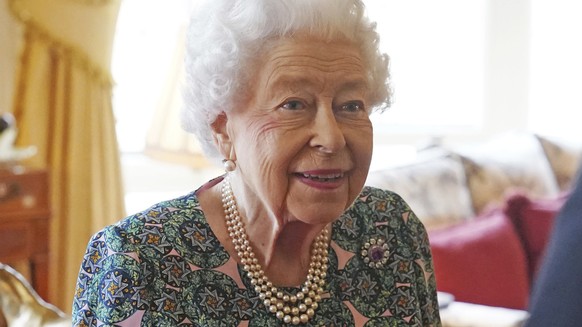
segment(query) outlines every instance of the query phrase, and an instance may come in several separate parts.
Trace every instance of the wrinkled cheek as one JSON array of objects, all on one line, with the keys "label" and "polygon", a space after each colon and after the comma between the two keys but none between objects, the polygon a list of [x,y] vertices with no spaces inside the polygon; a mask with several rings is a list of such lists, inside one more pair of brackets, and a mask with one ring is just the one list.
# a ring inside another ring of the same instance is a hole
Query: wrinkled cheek
[{"label": "wrinkled cheek", "polygon": [[268,156],[269,147],[274,141],[269,132],[269,127],[272,123],[269,122],[262,124],[257,120],[246,120],[247,124],[241,124],[236,134],[236,149],[238,160],[251,162],[256,168],[264,169]]},{"label": "wrinkled cheek", "polygon": [[349,137],[345,137],[349,142],[347,142],[358,169],[359,170],[363,169],[363,170],[367,171],[369,167],[372,160],[373,139],[371,133],[366,130],[360,133],[352,132]]},{"label": "wrinkled cheek", "polygon": [[371,129],[370,132],[363,132],[353,139],[354,141],[351,147],[354,150],[353,153],[356,165],[356,170],[353,175],[350,182],[350,200],[348,204],[348,207],[361,191],[366,181],[368,175],[371,162],[373,147],[373,142],[371,133]]},{"label": "wrinkled cheek", "polygon": [[[369,129],[365,129],[363,132],[355,134],[354,138],[356,141],[354,147],[357,151],[356,155],[358,156],[357,160],[361,162],[365,167],[369,167],[371,161],[373,149],[373,137],[372,128],[370,127]],[[366,171],[367,174],[367,168]]]},{"label": "wrinkled cheek", "polygon": [[285,159],[280,157],[282,150],[277,138],[269,133],[249,133],[249,137],[243,142],[246,150],[242,155],[245,159],[245,170],[243,178],[247,180],[253,190],[262,203],[273,212],[277,213],[282,211],[284,205],[286,192],[288,187],[286,177],[286,172]]}]

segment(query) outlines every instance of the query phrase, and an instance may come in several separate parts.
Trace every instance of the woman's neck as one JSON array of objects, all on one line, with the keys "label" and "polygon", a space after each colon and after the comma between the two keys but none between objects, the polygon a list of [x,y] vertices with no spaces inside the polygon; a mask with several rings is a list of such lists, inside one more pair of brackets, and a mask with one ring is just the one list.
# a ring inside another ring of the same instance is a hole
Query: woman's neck
[{"label": "woman's neck", "polygon": [[[277,217],[275,213],[266,209],[259,199],[252,201],[243,195],[236,198],[237,208],[244,224],[247,236],[254,252],[267,277],[277,286],[297,286],[304,282],[309,268],[311,248],[315,239],[321,232],[323,228],[329,228],[322,225],[310,225],[289,217]],[[198,195],[203,209],[213,230],[223,245],[235,259],[239,260],[226,228],[224,212],[222,205],[222,181]]]},{"label": "woman's neck", "polygon": [[311,250],[315,239],[321,232],[325,226],[313,226],[300,222],[296,221],[287,223],[280,227],[280,231],[275,231],[271,235],[274,237],[267,239],[262,238],[264,245],[253,241],[260,238],[261,232],[258,230],[247,232],[252,245],[266,275],[275,285],[282,286],[297,286],[304,282],[307,275],[311,258]]}]

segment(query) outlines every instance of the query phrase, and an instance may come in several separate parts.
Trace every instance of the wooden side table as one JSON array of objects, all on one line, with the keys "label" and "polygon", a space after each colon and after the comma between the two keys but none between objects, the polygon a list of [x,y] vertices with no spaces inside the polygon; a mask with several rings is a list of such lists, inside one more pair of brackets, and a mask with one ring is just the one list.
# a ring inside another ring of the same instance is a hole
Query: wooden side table
[{"label": "wooden side table", "polygon": [[49,243],[49,222],[50,214],[48,176],[46,170],[31,169],[18,166],[11,167],[0,167],[0,262],[12,265],[23,273],[30,281],[32,285],[42,298],[46,300],[48,293],[48,265]]}]

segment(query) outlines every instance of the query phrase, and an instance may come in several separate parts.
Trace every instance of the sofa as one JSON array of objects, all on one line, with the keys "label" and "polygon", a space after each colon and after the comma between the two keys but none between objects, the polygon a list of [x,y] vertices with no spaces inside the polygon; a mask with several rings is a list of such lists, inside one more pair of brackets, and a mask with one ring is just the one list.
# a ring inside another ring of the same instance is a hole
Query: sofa
[{"label": "sofa", "polygon": [[368,185],[391,190],[401,195],[427,228],[432,250],[438,291],[452,294],[456,301],[510,309],[527,310],[530,291],[550,236],[553,220],[568,196],[568,192],[582,162],[582,144],[523,132],[509,132],[494,136],[485,141],[453,146],[435,144],[417,151],[415,158],[409,162],[372,169],[367,180]]}]

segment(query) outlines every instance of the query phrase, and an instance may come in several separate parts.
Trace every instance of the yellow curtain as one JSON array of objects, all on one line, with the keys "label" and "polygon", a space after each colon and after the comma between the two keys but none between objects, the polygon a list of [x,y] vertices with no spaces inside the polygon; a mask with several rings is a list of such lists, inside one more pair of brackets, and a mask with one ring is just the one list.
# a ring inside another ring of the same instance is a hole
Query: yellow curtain
[{"label": "yellow curtain", "polygon": [[123,196],[118,148],[115,133],[112,109],[112,81],[109,73],[113,38],[120,0],[9,0],[12,12],[24,25],[24,47],[18,69],[13,111],[17,119],[19,130],[19,144],[38,146],[38,153],[28,164],[49,169],[52,215],[50,234],[49,301],[70,313],[75,283],[83,253],[90,235],[105,225],[120,219],[124,215]]},{"label": "yellow curtain", "polygon": [[18,58],[18,50],[20,47],[22,39],[22,29],[19,23],[10,13],[7,1],[0,1],[0,87],[0,114],[7,112],[11,112],[12,108],[12,98],[14,90],[14,71]]}]

